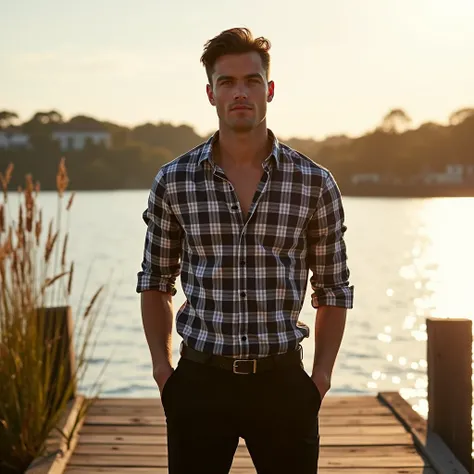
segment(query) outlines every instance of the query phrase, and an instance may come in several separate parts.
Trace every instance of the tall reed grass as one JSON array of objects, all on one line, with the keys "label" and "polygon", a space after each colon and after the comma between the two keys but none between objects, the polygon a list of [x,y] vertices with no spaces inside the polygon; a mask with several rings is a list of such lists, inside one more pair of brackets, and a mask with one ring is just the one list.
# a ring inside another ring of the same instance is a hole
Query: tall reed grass
[{"label": "tall reed grass", "polygon": [[[93,335],[100,312],[102,287],[96,291],[82,313],[75,315],[74,337],[69,342],[57,337],[59,333],[49,333],[49,338],[45,339],[48,323],[48,309],[69,306],[73,283],[74,263],[67,259],[68,231],[64,229],[64,213],[68,223],[74,196],[72,192],[66,201],[66,193],[69,181],[64,159],[61,159],[57,174],[57,214],[45,226],[40,205],[40,185],[34,182],[31,175],[26,176],[24,189],[18,189],[18,203],[12,203],[13,192],[8,190],[14,166],[9,166],[5,173],[0,173],[0,182],[3,193],[3,200],[0,204],[0,473],[5,474],[16,474],[25,472],[33,460],[47,454],[47,438],[56,430],[60,430],[58,423],[87,371],[88,359],[94,346]],[[87,396],[77,416],[76,423],[84,416],[93,397]],[[68,350],[63,350],[65,343],[69,345],[76,357],[72,375]]]}]

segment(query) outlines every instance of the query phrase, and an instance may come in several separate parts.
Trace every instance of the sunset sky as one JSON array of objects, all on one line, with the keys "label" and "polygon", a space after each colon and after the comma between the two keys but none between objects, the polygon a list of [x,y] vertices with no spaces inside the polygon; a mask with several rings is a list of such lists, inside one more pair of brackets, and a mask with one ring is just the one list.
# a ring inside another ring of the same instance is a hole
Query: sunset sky
[{"label": "sunset sky", "polygon": [[414,126],[426,121],[446,122],[452,111],[474,104],[474,0],[294,0],[290,2],[259,0],[226,1],[222,0],[83,0],[79,2],[52,0],[0,0],[0,109],[15,110],[23,121],[39,110],[59,110],[67,118],[78,113],[126,125],[163,121],[189,124],[202,134],[213,131],[217,125],[215,110],[207,101],[205,93],[206,77],[199,60],[204,42],[224,29],[235,26],[247,26],[258,36],[266,36],[272,43],[272,77],[276,85],[275,100],[269,105],[268,124],[278,135],[320,138],[336,134],[360,135],[375,127],[390,108],[403,108],[412,117]]}]

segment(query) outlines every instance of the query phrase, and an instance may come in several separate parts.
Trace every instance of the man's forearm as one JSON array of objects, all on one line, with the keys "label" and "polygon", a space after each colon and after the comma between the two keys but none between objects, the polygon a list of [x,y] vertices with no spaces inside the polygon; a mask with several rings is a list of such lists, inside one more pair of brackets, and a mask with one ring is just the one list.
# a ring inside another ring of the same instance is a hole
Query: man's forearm
[{"label": "man's forearm", "polygon": [[158,370],[162,367],[169,367],[172,363],[172,338],[173,316],[172,296],[166,293],[158,291],[146,291],[141,294],[141,304],[142,320],[145,334],[151,355],[154,370]]},{"label": "man's forearm", "polygon": [[323,370],[330,379],[335,362],[342,340],[345,327],[347,310],[344,308],[329,306],[318,307],[315,326],[315,341],[314,364],[313,370]]}]

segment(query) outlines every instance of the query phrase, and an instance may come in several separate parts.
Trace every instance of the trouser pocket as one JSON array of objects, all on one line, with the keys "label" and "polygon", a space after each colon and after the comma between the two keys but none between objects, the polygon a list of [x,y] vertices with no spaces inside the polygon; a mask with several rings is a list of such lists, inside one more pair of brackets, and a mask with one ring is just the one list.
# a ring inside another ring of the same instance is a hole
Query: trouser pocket
[{"label": "trouser pocket", "polygon": [[303,367],[301,367],[301,375],[306,387],[312,394],[319,409],[320,406],[322,401],[321,396],[321,395],[318,388],[312,379],[307,373]]},{"label": "trouser pocket", "polygon": [[175,384],[178,374],[179,367],[175,367],[177,368],[175,369],[167,380],[164,386],[162,391],[161,398],[162,404],[166,412],[168,409],[169,400],[172,398],[172,393],[173,387]]}]

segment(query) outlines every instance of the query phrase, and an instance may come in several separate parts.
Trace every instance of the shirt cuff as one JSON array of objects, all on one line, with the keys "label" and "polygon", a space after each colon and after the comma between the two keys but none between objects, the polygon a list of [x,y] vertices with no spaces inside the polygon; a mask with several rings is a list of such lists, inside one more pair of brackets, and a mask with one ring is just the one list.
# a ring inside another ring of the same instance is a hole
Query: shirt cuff
[{"label": "shirt cuff", "polygon": [[354,286],[341,286],[343,287],[331,288],[320,288],[315,290],[311,297],[311,306],[316,309],[321,306],[332,306],[341,307],[349,309],[353,309],[354,290]]},{"label": "shirt cuff", "polygon": [[146,291],[151,290],[159,291],[171,294],[173,297],[177,292],[174,282],[174,278],[173,280],[162,278],[158,278],[142,272],[138,272],[138,280],[136,288],[136,292],[139,293]]}]

